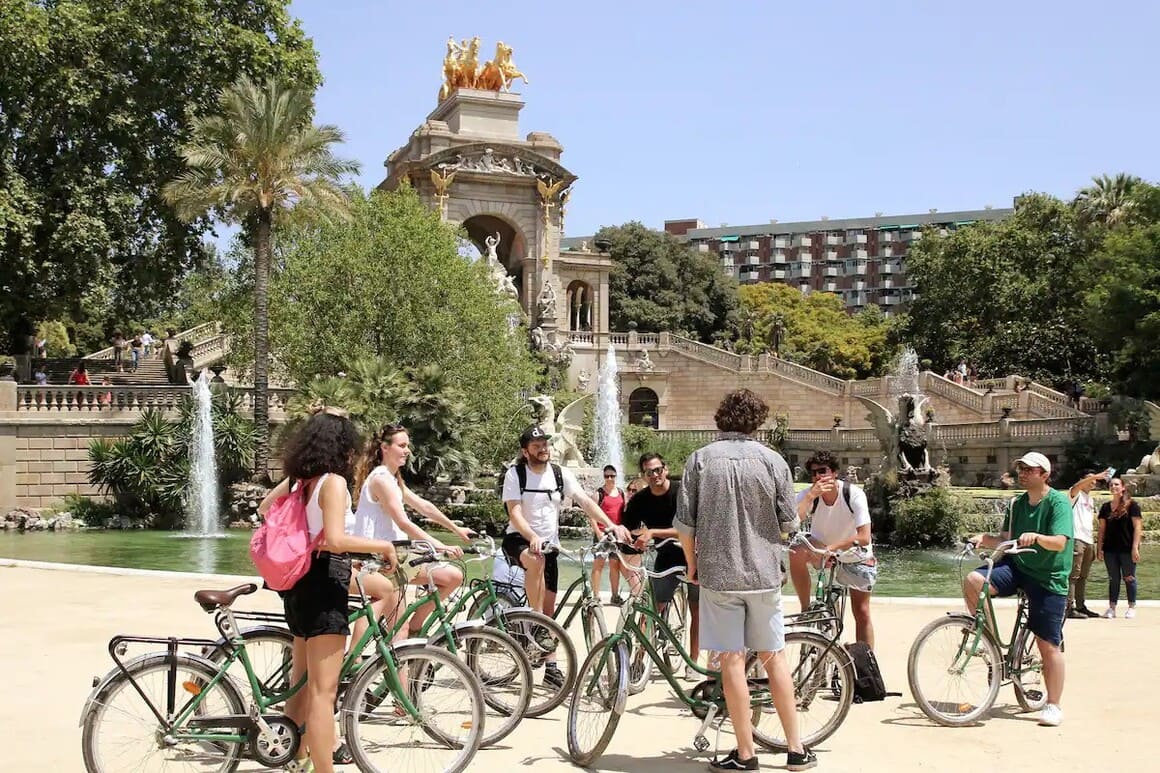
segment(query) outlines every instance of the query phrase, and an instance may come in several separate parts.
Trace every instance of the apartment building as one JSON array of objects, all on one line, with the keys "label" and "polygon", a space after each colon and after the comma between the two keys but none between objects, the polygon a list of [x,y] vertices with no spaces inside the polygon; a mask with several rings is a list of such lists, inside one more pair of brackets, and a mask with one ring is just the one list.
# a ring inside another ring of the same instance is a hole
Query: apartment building
[{"label": "apartment building", "polygon": [[875,303],[889,315],[916,297],[916,289],[906,273],[906,255],[910,245],[924,237],[924,232],[942,235],[979,221],[997,221],[1009,217],[1015,210],[987,208],[980,210],[887,216],[780,223],[776,221],[762,224],[708,228],[696,219],[665,221],[665,231],[687,240],[700,251],[717,255],[723,270],[743,283],[781,281],[806,293],[821,291],[838,294],[851,312]]}]

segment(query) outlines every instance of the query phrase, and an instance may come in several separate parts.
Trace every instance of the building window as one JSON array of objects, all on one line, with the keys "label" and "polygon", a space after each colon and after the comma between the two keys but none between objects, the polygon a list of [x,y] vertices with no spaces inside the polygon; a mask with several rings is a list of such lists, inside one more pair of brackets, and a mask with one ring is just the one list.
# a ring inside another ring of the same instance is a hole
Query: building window
[{"label": "building window", "polygon": [[641,387],[634,390],[629,397],[629,424],[650,426],[655,429],[659,429],[659,418],[657,414],[659,403],[658,395],[651,388]]},{"label": "building window", "polygon": [[567,291],[567,299],[569,315],[569,330],[574,331],[591,331],[593,327],[593,316],[594,294],[592,286],[581,280],[576,280],[569,285]]}]

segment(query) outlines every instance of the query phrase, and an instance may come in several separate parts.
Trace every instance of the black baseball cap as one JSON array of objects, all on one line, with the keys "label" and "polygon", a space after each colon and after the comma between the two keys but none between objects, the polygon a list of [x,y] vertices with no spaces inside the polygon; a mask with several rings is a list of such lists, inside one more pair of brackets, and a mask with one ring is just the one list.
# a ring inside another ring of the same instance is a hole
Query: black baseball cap
[{"label": "black baseball cap", "polygon": [[535,440],[545,439],[550,439],[551,435],[543,430],[541,426],[537,425],[532,425],[525,429],[520,436],[519,440],[521,448],[526,448],[528,444]]}]

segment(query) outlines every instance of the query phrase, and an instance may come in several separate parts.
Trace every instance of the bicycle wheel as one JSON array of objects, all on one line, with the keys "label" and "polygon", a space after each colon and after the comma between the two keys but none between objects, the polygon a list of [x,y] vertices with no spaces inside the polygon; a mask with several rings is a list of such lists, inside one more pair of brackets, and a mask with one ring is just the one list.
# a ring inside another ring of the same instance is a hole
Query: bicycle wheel
[{"label": "bicycle wheel", "polygon": [[658,646],[669,670],[675,673],[680,669],[684,661],[680,650],[689,651],[689,611],[686,586],[682,581],[678,586],[672,601],[667,605],[662,616],[672,633],[671,638],[662,631],[658,637]]},{"label": "bicycle wheel", "polygon": [[[264,626],[243,630],[239,633],[245,644],[245,651],[261,687],[262,695],[270,695],[284,693],[289,690],[291,673],[293,642],[293,637],[287,629]],[[247,673],[239,658],[230,665],[227,673],[243,696],[251,696],[252,690]],[[225,660],[227,651],[220,646],[206,648],[205,658],[218,666]]]},{"label": "bicycle wheel", "polygon": [[581,668],[573,690],[568,711],[567,740],[569,756],[574,763],[581,766],[591,765],[603,752],[611,740],[623,712],[628,690],[628,677],[627,650],[623,642],[613,643],[611,638],[606,638],[592,648]]},{"label": "bicycle wheel", "polygon": [[340,714],[344,737],[359,769],[364,773],[398,770],[458,773],[470,763],[480,746],[484,733],[484,700],[478,680],[460,660],[444,649],[421,645],[397,650],[393,655],[399,677],[407,696],[417,710],[418,716],[411,716],[390,689],[389,667],[383,658],[376,657],[359,671],[343,699]]},{"label": "bicycle wheel", "polygon": [[607,635],[607,628],[602,609],[599,605],[590,605],[583,608],[581,615],[585,644],[588,651],[597,643],[604,639]]},{"label": "bicycle wheel", "polygon": [[[459,656],[480,682],[486,707],[485,722],[486,733],[481,741],[482,748],[494,745],[511,733],[522,719],[530,703],[532,695],[532,670],[525,653],[514,639],[498,629],[479,627],[458,630],[454,633]],[[446,647],[445,639],[441,637],[430,642],[436,646]]]},{"label": "bicycle wheel", "polygon": [[[83,720],[82,746],[85,768],[88,773],[114,773],[118,771],[172,770],[193,773],[232,773],[238,766],[242,751],[241,743],[197,741],[180,738],[173,732],[188,729],[163,727],[126,674],[119,672],[93,697],[91,709]],[[205,720],[211,717],[237,717],[245,714],[245,705],[232,680],[222,679],[210,689],[206,687],[219,672],[210,663],[189,655],[177,654],[176,659],[176,709],[186,706],[198,695],[202,696],[196,712],[203,730],[242,734],[238,727],[225,722],[217,729]],[[148,700],[164,715],[166,711],[171,665],[168,654],[148,655],[129,665],[128,671]],[[174,743],[160,741],[166,736],[176,738]]]},{"label": "bicycle wheel", "polygon": [[[629,659],[629,695],[636,695],[643,691],[651,680],[654,663],[648,652],[641,642],[633,640],[631,646],[627,648]],[[654,647],[658,646],[657,625],[649,618],[643,618],[643,624],[644,632]]]},{"label": "bicycle wheel", "polygon": [[[504,630],[518,643],[528,657],[533,671],[533,685],[531,702],[524,716],[529,717],[541,716],[560,706],[567,697],[576,678],[577,658],[574,644],[559,623],[545,615],[526,609],[502,613]],[[556,674],[547,668],[549,663],[556,663]]]},{"label": "bicycle wheel", "polygon": [[992,637],[984,632],[975,647],[976,621],[970,617],[948,616],[931,621],[917,636],[908,656],[908,680],[911,691],[922,711],[935,722],[948,726],[963,726],[976,722],[988,712],[996,700],[1002,677],[1002,656]]},{"label": "bicycle wheel", "polygon": [[1043,674],[1043,662],[1034,634],[1025,627],[1015,639],[1012,649],[1014,660],[1012,664],[1012,679],[1018,704],[1026,712],[1033,712],[1041,710],[1047,702],[1047,694]]},{"label": "bicycle wheel", "polygon": [[[844,648],[839,644],[812,631],[789,631],[785,637],[784,656],[793,681],[799,732],[804,746],[811,747],[830,737],[843,724],[853,700],[855,677],[853,666]],[[752,720],[755,741],[765,748],[780,752],[788,750],[784,730],[771,699],[768,695],[765,701],[753,708]],[[747,676],[752,680],[766,680],[767,672],[754,653],[747,662]]]}]

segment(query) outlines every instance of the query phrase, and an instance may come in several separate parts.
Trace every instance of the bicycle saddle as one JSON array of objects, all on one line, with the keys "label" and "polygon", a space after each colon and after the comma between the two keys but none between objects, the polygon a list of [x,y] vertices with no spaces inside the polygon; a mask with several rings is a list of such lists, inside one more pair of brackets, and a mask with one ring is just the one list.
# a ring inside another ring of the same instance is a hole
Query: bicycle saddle
[{"label": "bicycle saddle", "polygon": [[229,607],[238,597],[255,593],[259,587],[255,584],[249,583],[226,590],[203,590],[195,592],[194,598],[205,612],[211,612],[222,607]]}]

